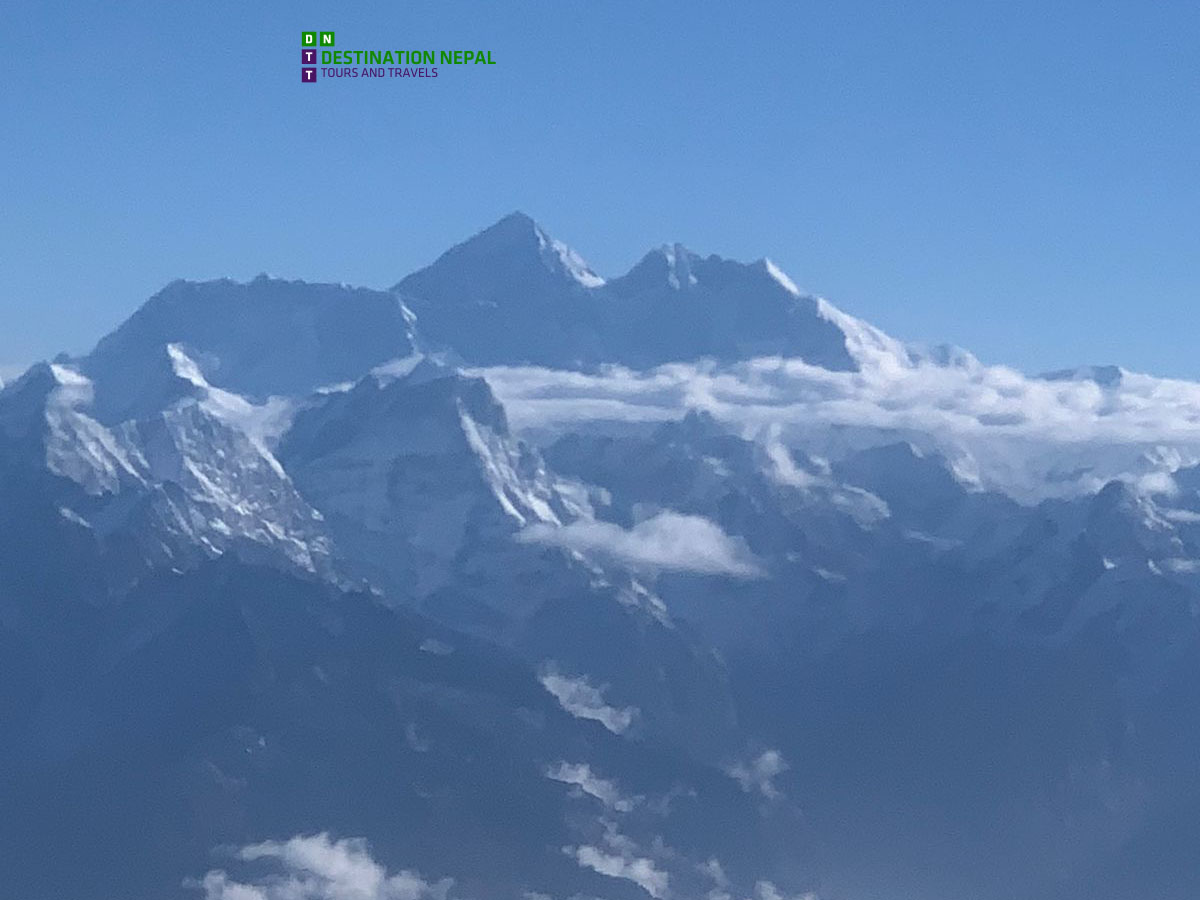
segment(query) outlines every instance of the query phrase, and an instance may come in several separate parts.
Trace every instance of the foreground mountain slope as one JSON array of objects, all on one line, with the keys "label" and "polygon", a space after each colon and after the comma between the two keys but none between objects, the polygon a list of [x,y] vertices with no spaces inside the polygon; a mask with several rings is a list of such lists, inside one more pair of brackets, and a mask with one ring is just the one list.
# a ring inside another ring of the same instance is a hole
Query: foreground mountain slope
[{"label": "foreground mountain slope", "polygon": [[[223,559],[182,575],[164,573],[127,597],[121,614],[95,628],[75,680],[55,683],[27,670],[26,689],[0,740],[6,890],[25,898],[118,896],[138,900],[180,895],[182,880],[234,862],[219,848],[247,844],[269,835],[303,833],[368,834],[381,861],[456,880],[465,896],[520,896],[524,890],[637,898],[641,889],[583,866],[562,848],[604,844],[602,818],[683,886],[699,880],[693,867],[717,853],[732,856],[730,872],[743,880],[771,868],[780,843],[763,832],[753,805],[718,771],[696,766],[677,754],[649,750],[561,710],[531,669],[496,649],[360,595],[338,595],[316,584]],[[583,784],[613,786],[600,799],[571,789],[573,768],[596,772]],[[681,785],[699,793],[651,810]],[[716,818],[737,831],[694,825]],[[655,839],[673,848],[669,857],[653,850]]]}]

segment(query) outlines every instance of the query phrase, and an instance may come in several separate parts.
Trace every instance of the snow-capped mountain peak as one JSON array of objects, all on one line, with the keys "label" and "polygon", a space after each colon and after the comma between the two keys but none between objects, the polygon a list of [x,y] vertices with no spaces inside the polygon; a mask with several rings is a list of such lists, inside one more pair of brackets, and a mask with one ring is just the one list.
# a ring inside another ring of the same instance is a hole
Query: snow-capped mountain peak
[{"label": "snow-capped mountain peak", "polygon": [[667,287],[676,292],[688,290],[698,285],[696,267],[703,259],[679,242],[663,244],[648,251],[629,272],[614,280],[619,282],[618,293],[627,294],[657,290]]},{"label": "snow-capped mountain peak", "polygon": [[[549,276],[574,286],[584,288],[600,287],[605,283],[575,250],[552,236],[529,216],[521,212],[514,212],[470,238],[447,251],[429,268],[443,270],[450,269],[461,270],[464,276],[471,276],[477,281],[476,288],[486,287],[489,281],[502,281],[514,276],[539,280]],[[398,287],[403,295],[408,293],[402,282]]]},{"label": "snow-capped mountain peak", "polygon": [[146,398],[146,381],[162,379],[162,347],[173,344],[185,347],[197,370],[208,384],[260,401],[274,395],[300,395],[330,384],[358,379],[368,368],[414,352],[411,315],[393,294],[334,284],[314,284],[261,277],[244,284],[225,279],[201,283],[176,281],[159,292],[77,364],[96,384],[97,415],[105,422],[121,421],[138,411],[129,406],[133,398]]}]

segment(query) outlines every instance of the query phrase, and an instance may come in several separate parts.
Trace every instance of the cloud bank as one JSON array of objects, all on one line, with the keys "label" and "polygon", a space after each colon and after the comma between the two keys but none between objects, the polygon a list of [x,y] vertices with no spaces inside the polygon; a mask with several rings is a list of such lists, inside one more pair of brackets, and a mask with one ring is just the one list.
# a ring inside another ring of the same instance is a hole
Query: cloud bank
[{"label": "cloud bank", "polygon": [[523,429],[562,431],[593,420],[639,423],[675,420],[692,410],[706,411],[739,433],[754,437],[772,429],[789,443],[824,455],[904,438],[949,457],[963,479],[1025,498],[1093,491],[1111,478],[1200,462],[1200,384],[1116,370],[1088,370],[1033,378],[1003,366],[987,366],[962,353],[943,365],[930,359],[914,363],[886,353],[864,360],[860,372],[832,372],[794,359],[762,358],[726,365],[709,362],[670,364],[642,372],[612,366],[595,373],[564,372],[534,367],[493,367],[475,371],[486,378],[505,405],[514,426]]}]

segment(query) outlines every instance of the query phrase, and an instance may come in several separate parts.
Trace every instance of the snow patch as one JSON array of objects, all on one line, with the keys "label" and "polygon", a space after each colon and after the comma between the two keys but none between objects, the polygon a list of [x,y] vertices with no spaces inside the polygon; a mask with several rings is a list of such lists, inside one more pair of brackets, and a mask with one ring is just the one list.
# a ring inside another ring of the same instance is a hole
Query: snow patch
[{"label": "snow patch", "polygon": [[573,249],[561,241],[551,238],[539,227],[535,227],[540,253],[552,269],[564,272],[586,289],[602,287],[606,282],[591,269],[583,258]]},{"label": "snow patch", "polygon": [[783,272],[774,262],[769,259],[764,259],[763,264],[768,274],[786,290],[794,296],[797,297],[801,296],[801,291],[785,272]]}]

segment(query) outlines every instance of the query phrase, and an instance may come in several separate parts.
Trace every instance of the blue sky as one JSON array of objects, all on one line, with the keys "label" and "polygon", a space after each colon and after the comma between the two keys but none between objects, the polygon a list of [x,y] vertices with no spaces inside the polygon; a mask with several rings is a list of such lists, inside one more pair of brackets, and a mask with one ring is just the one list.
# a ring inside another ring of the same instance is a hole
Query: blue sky
[{"label": "blue sky", "polygon": [[[1194,346],[1200,237],[1200,14],[1193,3],[1064,2],[703,3],[530,0],[346,5],[308,2],[94,3],[49,1],[8,7],[0,37],[4,73],[0,101],[0,366],[85,348],[173,278],[284,276],[386,286],[512,209],[524,209],[608,276],[627,269],[650,245],[677,240],[702,253],[775,260],[800,284],[905,339],[957,342],[986,359],[1032,370],[1108,361],[1161,374],[1200,377]],[[339,48],[481,48],[493,51],[495,67],[441,68],[437,80],[299,82],[299,32],[335,29]]]}]

